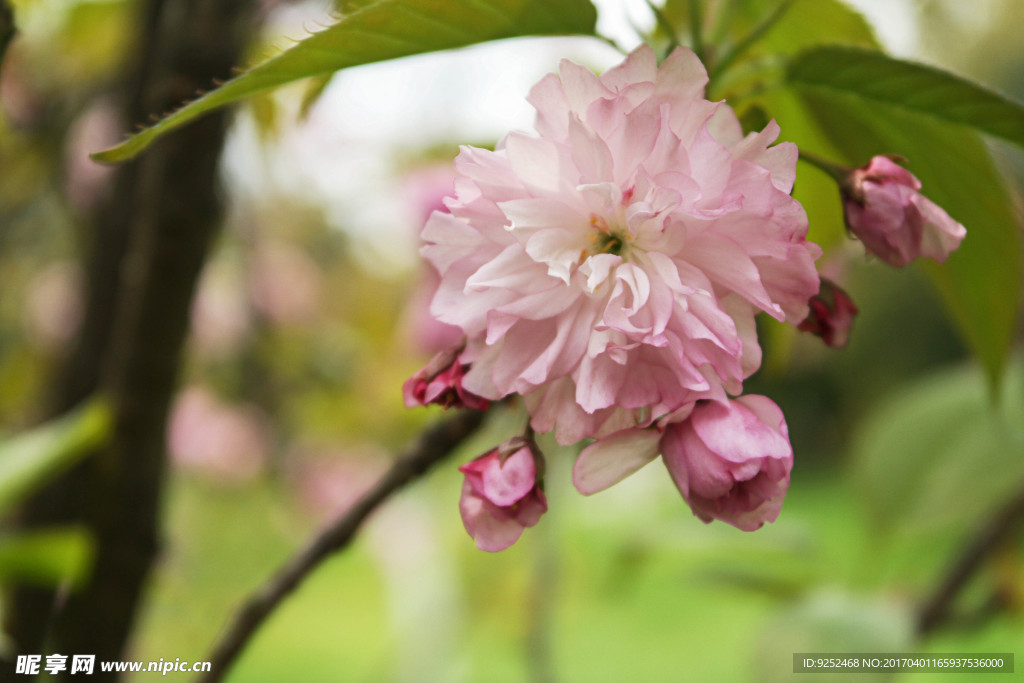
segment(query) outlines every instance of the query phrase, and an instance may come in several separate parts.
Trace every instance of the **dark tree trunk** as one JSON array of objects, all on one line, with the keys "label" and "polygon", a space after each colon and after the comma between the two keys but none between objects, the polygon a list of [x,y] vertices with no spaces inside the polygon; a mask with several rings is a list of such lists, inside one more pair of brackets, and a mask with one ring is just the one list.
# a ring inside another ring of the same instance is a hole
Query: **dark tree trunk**
[{"label": "dark tree trunk", "polygon": [[[140,596],[159,547],[160,496],[165,465],[164,438],[167,410],[177,377],[195,283],[223,216],[217,185],[217,167],[226,127],[225,114],[219,112],[190,125],[158,144],[139,160],[119,169],[109,200],[98,210],[86,265],[87,283],[85,319],[71,355],[55,381],[50,402],[50,414],[59,414],[98,390],[110,398],[115,410],[115,428],[110,445],[35,497],[24,508],[20,523],[26,528],[59,523],[83,523],[95,537],[97,558],[87,586],[58,603],[53,592],[17,587],[8,606],[8,631],[20,652],[94,653],[99,661],[121,659],[138,610]],[[125,80],[125,119],[141,122],[147,114],[166,112],[218,78],[228,77],[254,24],[253,0],[148,0],[144,5],[133,77]]]}]

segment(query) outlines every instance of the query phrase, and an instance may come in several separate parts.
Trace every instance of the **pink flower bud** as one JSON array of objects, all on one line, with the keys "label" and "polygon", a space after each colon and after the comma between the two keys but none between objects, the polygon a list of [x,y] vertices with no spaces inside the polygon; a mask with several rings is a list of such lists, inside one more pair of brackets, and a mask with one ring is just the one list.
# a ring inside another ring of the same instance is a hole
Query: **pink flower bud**
[{"label": "pink flower bud", "polygon": [[798,329],[811,333],[822,338],[825,344],[831,347],[840,348],[846,345],[853,322],[853,318],[859,311],[846,292],[829,280],[822,278],[820,292],[809,300],[809,316],[798,325]]},{"label": "pink flower bud", "polygon": [[957,248],[966,234],[964,226],[954,220],[940,207],[919,193],[922,184],[915,176],[887,156],[874,156],[868,165],[852,170],[841,186],[846,223],[850,231],[860,239],[868,250],[892,266],[902,267],[920,255],[942,262]]},{"label": "pink flower bud", "polygon": [[485,410],[489,407],[489,401],[478,396],[464,389],[462,381],[468,366],[460,362],[459,355],[462,350],[461,346],[438,354],[427,364],[406,381],[403,386],[403,394],[405,405],[410,408],[420,405],[424,406],[435,403],[446,408],[452,407]]},{"label": "pink flower bud", "polygon": [[669,425],[661,440],[663,459],[675,483],[696,516],[706,522],[719,519],[746,531],[752,531],[777,518],[789,484],[793,458],[787,427],[781,410],[767,396],[747,395],[734,400],[699,402],[686,421]]},{"label": "pink flower bud", "polygon": [[466,475],[460,501],[460,511],[466,531],[475,539],[477,547],[488,552],[495,552],[506,549],[516,542],[525,528],[534,526],[547,509],[547,502],[539,483],[537,464],[540,457],[526,440],[517,437],[458,469]]}]

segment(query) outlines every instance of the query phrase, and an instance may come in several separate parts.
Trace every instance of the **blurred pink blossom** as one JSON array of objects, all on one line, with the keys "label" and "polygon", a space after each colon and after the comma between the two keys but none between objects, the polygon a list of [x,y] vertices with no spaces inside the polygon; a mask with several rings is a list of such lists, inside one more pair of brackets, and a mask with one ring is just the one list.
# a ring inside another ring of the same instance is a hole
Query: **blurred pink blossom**
[{"label": "blurred pink blossom", "polygon": [[431,310],[440,321],[461,327],[469,340],[461,359],[470,366],[462,382],[467,390],[493,401],[512,393],[524,394],[536,431],[555,430],[558,441],[569,443],[639,425],[700,399],[740,393],[743,380],[759,367],[761,357],[753,317],[760,311],[794,323],[806,317],[808,299],[819,290],[814,263],[821,249],[805,240],[808,222],[802,206],[790,196],[798,150],[789,142],[770,147],[780,131],[775,123],[745,137],[731,107],[703,99],[707,74],[694,53],[680,47],[658,67],[653,50],[645,45],[600,77],[568,60],[534,87],[529,98],[537,110],[537,137],[511,132],[493,152],[464,146],[457,160],[456,198],[446,203],[451,213],[434,212],[424,230],[424,253],[443,276]]},{"label": "blurred pink blossom", "polygon": [[417,166],[404,176],[402,184],[403,197],[417,228],[417,232],[434,211],[448,212],[444,200],[448,197],[453,197],[455,193],[455,182],[457,175],[454,165],[450,162]]},{"label": "blurred pink blossom", "polygon": [[460,503],[460,512],[466,529],[480,549],[491,552],[504,550],[516,542],[525,528],[534,526],[547,509],[546,499],[538,481],[537,458],[541,457],[524,439],[515,439],[460,467],[465,476]]},{"label": "blurred pink blossom", "polygon": [[186,389],[176,397],[169,419],[167,446],[172,462],[185,469],[198,472],[218,481],[229,483],[250,481],[263,470],[269,449],[270,434],[266,424],[266,417],[255,407],[226,404],[203,388],[194,386]]},{"label": "blurred pink blossom", "polygon": [[46,103],[45,97],[34,81],[31,72],[31,58],[27,50],[18,50],[17,42],[4,54],[3,69],[0,69],[0,109],[12,128],[30,128],[41,120]]},{"label": "blurred pink blossom", "polygon": [[919,193],[922,184],[916,177],[888,156],[874,156],[866,166],[851,171],[842,184],[845,217],[848,229],[863,242],[866,249],[890,265],[900,268],[921,255],[943,263],[949,255],[958,248],[966,233],[965,227],[953,219],[940,207]]},{"label": "blurred pink blossom", "polygon": [[404,339],[409,340],[413,348],[425,355],[434,354],[461,343],[464,336],[463,331],[458,327],[440,322],[430,312],[430,305],[440,283],[440,277],[432,266],[427,264],[419,275],[405,307],[399,328]]},{"label": "blurred pink blossom", "polygon": [[293,449],[286,458],[288,477],[300,499],[302,506],[323,522],[333,519],[347,510],[374,484],[388,467],[389,461],[387,455],[371,447],[358,446],[353,448],[321,447],[306,447]]},{"label": "blurred pink blossom", "polygon": [[[440,276],[432,265],[424,263],[405,309],[400,327],[405,338],[410,340],[415,348],[424,354],[431,355],[460,344],[463,336],[461,328],[438,321],[430,312],[430,304],[440,283]],[[403,183],[405,201],[412,214],[418,236],[425,222],[434,211],[447,212],[443,199],[454,195],[455,169],[453,164],[446,163],[419,167],[407,174]]]},{"label": "blurred pink blossom", "polygon": [[48,266],[36,274],[29,282],[24,317],[27,332],[34,343],[48,351],[58,351],[68,344],[80,326],[83,313],[83,276],[78,266],[68,260]]},{"label": "blurred pink blossom", "polygon": [[303,250],[288,244],[277,242],[258,246],[254,251],[250,262],[249,291],[255,307],[272,322],[284,325],[300,325],[314,321],[320,315],[322,295],[322,275],[318,266]]},{"label": "blurred pink blossom", "polygon": [[88,157],[90,153],[112,146],[121,140],[122,126],[116,106],[108,99],[99,99],[75,119],[68,132],[68,138],[65,149],[64,188],[66,197],[70,205],[80,212],[84,212],[92,208],[103,195],[113,176],[114,167],[99,164]]},{"label": "blurred pink blossom", "polygon": [[233,277],[231,272],[215,265],[208,265],[203,271],[192,307],[190,332],[198,350],[202,353],[217,357],[226,356],[237,350],[252,328],[245,296],[238,279]]}]

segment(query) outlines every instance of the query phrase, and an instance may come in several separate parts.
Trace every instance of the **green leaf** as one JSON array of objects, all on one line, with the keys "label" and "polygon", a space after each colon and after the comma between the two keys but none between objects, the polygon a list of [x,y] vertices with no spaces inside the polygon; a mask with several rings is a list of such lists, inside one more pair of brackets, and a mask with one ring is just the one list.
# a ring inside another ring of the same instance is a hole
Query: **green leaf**
[{"label": "green leaf", "polygon": [[[747,53],[752,56],[768,54],[791,54],[813,45],[838,42],[855,45],[873,46],[877,44],[869,23],[857,12],[839,0],[795,0],[780,19]],[[784,0],[746,0],[742,2],[717,3],[717,11],[710,8],[705,13],[708,24],[714,24],[711,42],[726,49],[740,42],[783,4]],[[689,0],[666,0],[662,13],[678,32],[689,28]]]},{"label": "green leaf", "polygon": [[339,12],[343,14],[349,14],[359,10],[378,1],[379,0],[336,0],[335,5]]},{"label": "green leaf", "polygon": [[[873,102],[849,93],[797,86],[793,89],[802,96],[806,108],[835,149],[839,151],[839,161],[859,167],[876,154],[895,153],[909,159],[909,168],[923,182],[922,192],[968,228],[967,237],[945,264],[921,263],[940,292],[967,345],[985,366],[992,388],[996,387],[1012,344],[1022,280],[1021,232],[1013,201],[981,138],[974,131],[895,105]],[[821,152],[809,145],[807,151]]]},{"label": "green leaf", "polygon": [[895,533],[897,537],[935,538],[966,534],[995,511],[1024,484],[1024,361],[1019,359],[1012,365],[997,408],[989,404],[984,376],[975,368],[955,368],[925,378],[880,402],[861,422],[852,451],[854,481],[876,527]]},{"label": "green leaf", "polygon": [[[878,45],[870,25],[863,16],[839,0],[793,0],[776,21],[752,43],[746,44],[749,38],[780,9],[786,0],[745,0],[741,2],[721,2],[710,4],[705,16],[711,44],[708,67],[712,74],[710,99],[728,98],[735,106],[734,97],[769,78],[778,77],[779,57],[791,55],[810,47],[830,43],[874,47]],[[689,28],[689,0],[666,0],[662,13],[679,33]],[[717,69],[724,59],[730,63],[724,71]],[[738,47],[742,48],[740,55],[735,53]]]},{"label": "green leaf", "polygon": [[878,51],[844,47],[822,47],[803,52],[791,61],[786,77],[790,83],[804,87],[853,95],[863,100],[891,105],[956,124],[967,126],[1024,147],[1024,105],[973,82],[932,67],[892,58]]},{"label": "green leaf", "polygon": [[0,515],[39,487],[71,466],[80,459],[104,443],[110,432],[112,419],[110,410],[104,402],[94,400],[62,417],[0,443]]},{"label": "green leaf", "polygon": [[[808,238],[827,250],[848,240],[837,188],[833,178],[800,166],[792,195],[801,203],[808,215],[809,227]],[[759,94],[754,104],[763,108],[781,127],[780,141],[795,142],[799,149],[812,150],[826,158],[835,158],[843,156],[822,128],[802,97],[791,90],[776,88]]]},{"label": "green leaf", "polygon": [[[877,44],[872,28],[860,13],[839,0],[796,0],[774,27],[762,38],[758,47],[752,48],[751,54],[789,55],[809,47],[826,43],[841,43],[850,45],[873,46]],[[781,4],[781,0],[749,0],[745,2],[735,3],[738,23],[744,33],[750,31],[767,17]]]},{"label": "green leaf", "polygon": [[288,50],[250,69],[190,103],[117,146],[91,155],[98,162],[115,163],[132,158],[161,136],[210,111],[260,91],[304,78],[329,74],[344,68],[435,51],[457,48],[487,41],[526,35],[593,34],[596,22],[596,10],[588,0],[380,0],[341,18],[336,24],[309,37]]},{"label": "green leaf", "polygon": [[41,530],[15,535],[0,536],[0,579],[34,583],[38,585],[51,585],[68,581],[72,586],[80,585],[87,575],[91,564],[93,547],[89,535],[83,530],[75,528]]}]

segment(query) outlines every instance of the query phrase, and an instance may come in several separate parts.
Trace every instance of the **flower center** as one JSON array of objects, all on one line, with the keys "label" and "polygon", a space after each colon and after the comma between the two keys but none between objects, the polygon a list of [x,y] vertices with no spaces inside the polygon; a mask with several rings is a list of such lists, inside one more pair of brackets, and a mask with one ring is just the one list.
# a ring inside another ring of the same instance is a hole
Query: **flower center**
[{"label": "flower center", "polygon": [[606,254],[622,255],[631,237],[628,233],[618,229],[611,228],[603,217],[593,214],[590,218],[590,224],[592,228],[589,238],[593,246],[589,250],[589,255]]},{"label": "flower center", "polygon": [[624,245],[622,239],[617,235],[612,233],[610,234],[599,233],[595,235],[594,244],[595,253],[607,253],[620,255]]}]

